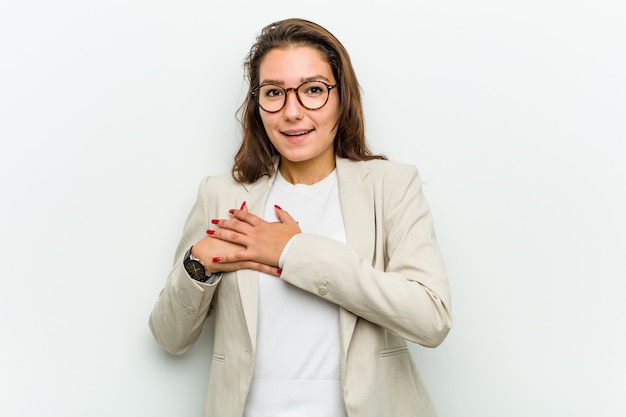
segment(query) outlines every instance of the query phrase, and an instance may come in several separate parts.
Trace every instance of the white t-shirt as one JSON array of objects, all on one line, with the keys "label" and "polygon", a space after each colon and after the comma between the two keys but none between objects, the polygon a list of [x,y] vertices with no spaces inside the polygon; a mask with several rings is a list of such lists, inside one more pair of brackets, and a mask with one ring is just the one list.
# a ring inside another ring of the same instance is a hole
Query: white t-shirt
[{"label": "white t-shirt", "polygon": [[[258,335],[253,382],[246,406],[245,417],[346,417],[341,385],[340,362],[339,307],[319,297],[291,285],[276,277],[261,273],[259,287]],[[312,233],[329,237],[345,243],[346,239],[339,198],[336,173],[334,170],[327,178],[312,185],[290,184],[278,172],[266,203],[264,219],[268,221],[277,221],[274,205],[280,206],[296,220],[304,233]]]}]

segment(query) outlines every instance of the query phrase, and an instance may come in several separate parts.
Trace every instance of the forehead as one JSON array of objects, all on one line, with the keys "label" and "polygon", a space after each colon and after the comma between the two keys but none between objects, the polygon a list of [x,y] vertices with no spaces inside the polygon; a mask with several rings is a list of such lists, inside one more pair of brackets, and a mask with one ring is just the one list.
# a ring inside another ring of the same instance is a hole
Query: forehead
[{"label": "forehead", "polygon": [[259,75],[261,83],[268,80],[279,81],[284,83],[293,82],[297,82],[314,77],[323,77],[330,81],[334,82],[334,78],[332,74],[332,69],[321,52],[314,48],[309,46],[292,46],[285,48],[276,48],[269,51],[262,59],[259,66]]}]

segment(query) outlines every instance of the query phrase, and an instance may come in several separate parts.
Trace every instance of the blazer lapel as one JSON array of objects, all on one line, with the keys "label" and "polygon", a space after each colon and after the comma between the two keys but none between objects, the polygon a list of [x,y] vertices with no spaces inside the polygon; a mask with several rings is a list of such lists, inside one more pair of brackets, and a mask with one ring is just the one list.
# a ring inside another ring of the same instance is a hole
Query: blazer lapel
[{"label": "blazer lapel", "polygon": [[[236,272],[236,277],[245,318],[253,350],[256,351],[258,319],[259,283],[259,272],[251,269],[244,269]],[[244,188],[248,191],[247,195],[243,196],[241,200],[236,202],[238,208],[245,201],[250,212],[260,217],[264,216],[265,205],[274,177],[264,177],[252,184],[244,184]]]},{"label": "blazer lapel", "polygon": [[[375,247],[375,232],[374,191],[372,185],[366,179],[369,172],[364,163],[338,158],[336,160],[339,194],[348,246],[352,247],[363,259],[373,259]],[[346,355],[358,317],[342,308],[340,312],[340,324],[343,353]]]}]

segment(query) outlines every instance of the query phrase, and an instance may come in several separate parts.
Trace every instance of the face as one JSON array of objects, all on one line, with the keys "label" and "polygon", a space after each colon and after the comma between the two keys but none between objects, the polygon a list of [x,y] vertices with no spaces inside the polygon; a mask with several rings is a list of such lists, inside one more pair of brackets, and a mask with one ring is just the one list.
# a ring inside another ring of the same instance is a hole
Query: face
[{"label": "face", "polygon": [[[266,132],[270,140],[281,156],[281,166],[288,164],[294,165],[303,164],[310,166],[319,166],[322,170],[330,164],[334,168],[335,161],[333,145],[339,113],[339,92],[330,90],[327,104],[318,110],[308,110],[301,105],[293,91],[288,92],[285,105],[279,112],[271,113],[259,109]],[[320,52],[313,48],[305,46],[295,46],[286,48],[274,49],[267,53],[261,62],[259,68],[260,84],[270,83],[286,88],[295,88],[306,81],[316,80],[325,82],[330,85],[336,84],[330,65],[326,62]]]}]

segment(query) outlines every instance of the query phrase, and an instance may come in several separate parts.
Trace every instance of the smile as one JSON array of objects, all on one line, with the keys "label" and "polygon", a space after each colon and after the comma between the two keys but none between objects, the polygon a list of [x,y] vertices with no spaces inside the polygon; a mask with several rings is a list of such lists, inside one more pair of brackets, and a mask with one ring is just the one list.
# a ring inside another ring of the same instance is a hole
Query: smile
[{"label": "smile", "polygon": [[305,135],[313,131],[315,129],[307,129],[309,130],[292,131],[288,131],[282,132],[284,135],[292,137]]}]

